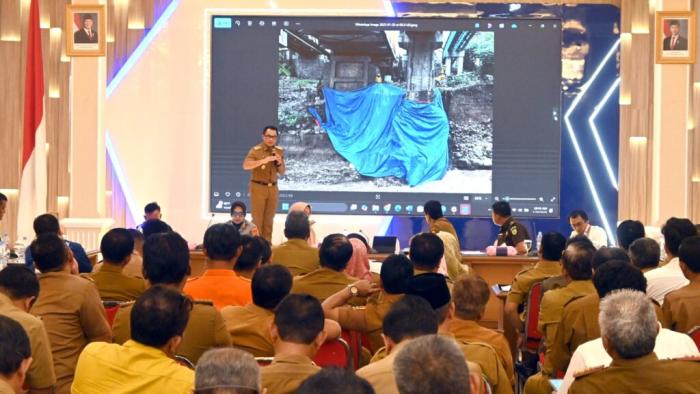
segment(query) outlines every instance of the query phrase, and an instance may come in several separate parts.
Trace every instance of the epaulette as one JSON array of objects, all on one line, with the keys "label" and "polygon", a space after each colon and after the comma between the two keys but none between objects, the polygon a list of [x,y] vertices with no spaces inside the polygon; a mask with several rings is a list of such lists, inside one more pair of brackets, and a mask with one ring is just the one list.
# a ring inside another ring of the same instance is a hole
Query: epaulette
[{"label": "epaulette", "polygon": [[82,273],[78,275],[78,276],[89,281],[93,282],[93,283],[95,282],[93,278],[91,277],[89,273]]},{"label": "epaulette", "polygon": [[259,145],[255,145],[257,146],[253,147],[253,150],[258,150],[262,149]]},{"label": "epaulette", "polygon": [[194,304],[199,305],[214,306],[214,302],[212,300],[204,299],[198,299],[193,301]]},{"label": "epaulette", "polygon": [[187,279],[187,282],[193,281],[198,279],[201,277],[197,276],[196,277],[192,277]]},{"label": "epaulette", "polygon": [[119,305],[120,308],[131,306],[135,304],[135,301],[124,301],[126,302],[121,302]]},{"label": "epaulette", "polygon": [[531,266],[524,268],[516,274],[516,276],[522,274],[523,274],[532,270],[533,268],[534,270],[534,266]]},{"label": "epaulette", "polygon": [[588,368],[579,372],[574,373],[574,378],[576,379],[587,376],[602,371],[606,369],[606,367],[602,365],[594,367]]},{"label": "epaulette", "polygon": [[679,361],[693,361],[700,362],[700,356],[696,355],[694,356],[688,355],[690,356],[686,356],[677,358],[670,359],[672,360]]},{"label": "epaulette", "polygon": [[274,148],[279,150],[284,151],[284,148],[278,146],[274,146]]},{"label": "epaulette", "polygon": [[584,297],[586,296],[581,295],[572,298],[565,303],[564,306],[565,307],[574,301],[575,301]]}]

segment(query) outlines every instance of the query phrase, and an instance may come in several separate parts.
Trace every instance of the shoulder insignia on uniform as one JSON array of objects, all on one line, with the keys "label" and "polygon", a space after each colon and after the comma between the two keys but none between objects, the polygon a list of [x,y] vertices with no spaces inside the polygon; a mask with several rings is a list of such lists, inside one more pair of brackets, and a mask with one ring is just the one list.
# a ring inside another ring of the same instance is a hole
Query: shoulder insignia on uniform
[{"label": "shoulder insignia on uniform", "polygon": [[212,300],[204,299],[198,299],[193,301],[194,304],[201,305],[213,306],[214,304]]},{"label": "shoulder insignia on uniform", "polygon": [[565,301],[564,307],[572,303],[572,302],[582,298],[586,296],[575,296],[577,297],[573,297],[566,302]]},{"label": "shoulder insignia on uniform", "polygon": [[197,276],[196,277],[192,277],[187,279],[187,282],[193,281],[198,279],[201,277]]},{"label": "shoulder insignia on uniform", "polygon": [[78,276],[89,281],[93,282],[93,283],[95,282],[93,278],[91,277],[89,273],[82,273]]},{"label": "shoulder insignia on uniform", "polygon": [[513,236],[517,235],[518,231],[517,232],[517,227],[515,226],[513,226],[510,231]]},{"label": "shoulder insignia on uniform", "polygon": [[254,150],[258,150],[263,149],[259,146],[257,146],[253,147]]},{"label": "shoulder insignia on uniform", "polygon": [[279,150],[284,151],[284,148],[283,148],[279,146],[275,146],[274,148]]},{"label": "shoulder insignia on uniform", "polygon": [[602,365],[594,367],[593,367],[574,373],[574,378],[576,379],[590,375],[604,370],[606,367]]},{"label": "shoulder insignia on uniform", "polygon": [[700,361],[700,356],[694,356],[690,355],[688,356],[687,356],[676,358],[671,359],[671,360],[680,361]]},{"label": "shoulder insignia on uniform", "polygon": [[124,301],[126,302],[121,302],[119,305],[120,308],[125,307],[131,306],[135,304],[135,301]]}]

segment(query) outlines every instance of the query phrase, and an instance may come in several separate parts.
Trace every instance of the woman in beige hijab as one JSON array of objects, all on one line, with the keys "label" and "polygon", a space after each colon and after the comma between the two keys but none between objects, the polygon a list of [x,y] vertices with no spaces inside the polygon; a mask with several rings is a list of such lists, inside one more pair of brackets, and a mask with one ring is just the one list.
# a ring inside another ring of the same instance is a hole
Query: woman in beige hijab
[{"label": "woman in beige hijab", "polygon": [[292,204],[287,212],[300,211],[305,213],[309,218],[310,229],[310,233],[309,237],[307,241],[309,245],[313,247],[317,247],[318,245],[315,232],[313,226],[315,223],[315,221],[311,220],[310,217],[312,211],[311,209],[311,205],[305,202],[299,202]]},{"label": "woman in beige hijab", "polygon": [[454,281],[459,275],[468,271],[468,267],[465,267],[462,263],[462,257],[459,242],[450,232],[440,231],[435,234],[443,241],[444,247],[444,258],[446,265],[448,277]]}]

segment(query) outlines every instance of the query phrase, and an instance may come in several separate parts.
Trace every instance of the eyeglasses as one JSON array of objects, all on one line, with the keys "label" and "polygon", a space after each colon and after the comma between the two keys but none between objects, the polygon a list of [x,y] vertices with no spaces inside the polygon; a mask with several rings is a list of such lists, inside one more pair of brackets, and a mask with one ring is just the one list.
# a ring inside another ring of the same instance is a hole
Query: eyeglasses
[{"label": "eyeglasses", "polygon": [[271,135],[263,134],[263,136],[264,138],[275,139],[277,138],[277,135]]},{"label": "eyeglasses", "polygon": [[233,211],[232,216],[237,217],[244,217],[246,215],[245,212],[234,212]]}]

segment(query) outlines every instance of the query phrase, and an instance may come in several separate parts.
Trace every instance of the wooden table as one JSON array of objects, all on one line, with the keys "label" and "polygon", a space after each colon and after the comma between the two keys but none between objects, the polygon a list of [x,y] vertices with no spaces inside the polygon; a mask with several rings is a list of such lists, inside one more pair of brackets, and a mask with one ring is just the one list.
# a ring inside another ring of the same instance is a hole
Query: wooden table
[{"label": "wooden table", "polygon": [[206,268],[206,263],[207,259],[202,250],[194,250],[190,252],[190,271],[191,269],[190,277],[201,276],[204,272]]}]

